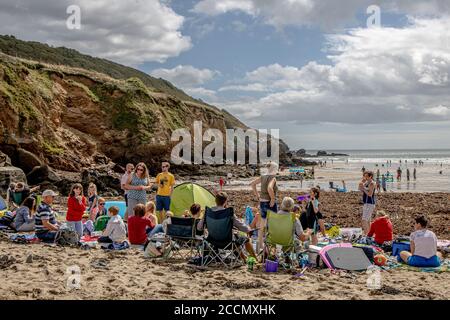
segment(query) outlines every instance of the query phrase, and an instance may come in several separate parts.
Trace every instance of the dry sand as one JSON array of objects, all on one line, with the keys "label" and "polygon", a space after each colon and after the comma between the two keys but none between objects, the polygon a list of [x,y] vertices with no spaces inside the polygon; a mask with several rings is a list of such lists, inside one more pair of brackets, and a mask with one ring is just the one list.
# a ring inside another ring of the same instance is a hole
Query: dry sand
[{"label": "dry sand", "polygon": [[[38,244],[26,245],[14,244],[0,239],[0,296],[5,299],[219,299],[400,299],[450,299],[450,273],[430,273],[409,271],[400,269],[381,272],[382,290],[369,290],[366,285],[367,275],[363,273],[341,273],[332,274],[329,269],[317,270],[307,270],[304,277],[299,277],[287,272],[268,274],[261,271],[259,265],[256,271],[250,272],[244,267],[234,270],[202,270],[179,261],[148,260],[143,257],[142,251],[135,249],[112,252],[106,252],[101,249],[94,249],[87,251],[74,248],[64,248]],[[426,211],[432,220],[432,228],[440,238],[448,237],[450,228],[449,211],[450,194],[415,195],[403,194],[391,194],[384,196],[380,204],[391,208],[400,215],[396,225],[405,220],[401,230],[410,230],[410,217],[416,212]],[[357,194],[337,194],[325,193],[322,200],[324,210],[331,220],[336,222],[340,221],[343,226],[354,226],[358,219],[359,206]],[[74,265],[80,266],[81,274],[80,289],[68,290],[67,285],[67,268]],[[234,205],[239,209],[252,198],[249,192],[231,192],[230,196],[234,199]]]}]

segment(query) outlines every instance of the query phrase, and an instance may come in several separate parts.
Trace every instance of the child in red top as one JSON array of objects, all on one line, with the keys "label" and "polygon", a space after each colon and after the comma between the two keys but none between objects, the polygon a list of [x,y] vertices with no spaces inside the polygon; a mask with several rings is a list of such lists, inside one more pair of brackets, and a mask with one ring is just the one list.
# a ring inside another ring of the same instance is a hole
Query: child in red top
[{"label": "child in red top", "polygon": [[86,198],[83,195],[83,188],[81,184],[74,184],[71,189],[67,204],[68,208],[66,219],[67,226],[77,232],[80,238],[83,234],[83,228],[82,217],[86,210],[87,202]]},{"label": "child in red top", "polygon": [[145,217],[145,206],[142,204],[137,204],[134,209],[134,216],[128,217],[128,235],[130,243],[136,245],[144,245],[148,242],[147,233],[147,228],[152,229],[156,226],[149,218]]},{"label": "child in red top", "polygon": [[387,241],[392,241],[393,237],[393,227],[388,215],[383,211],[378,211],[376,220],[372,221],[369,232],[367,236],[371,238],[375,234],[375,242],[380,245]]}]

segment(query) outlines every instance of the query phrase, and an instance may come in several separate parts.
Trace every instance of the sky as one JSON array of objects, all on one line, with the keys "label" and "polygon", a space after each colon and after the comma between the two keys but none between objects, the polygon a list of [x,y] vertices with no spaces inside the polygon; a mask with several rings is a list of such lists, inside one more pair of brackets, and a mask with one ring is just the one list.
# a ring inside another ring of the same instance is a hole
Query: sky
[{"label": "sky", "polygon": [[[194,97],[227,110],[251,127],[261,129],[279,129],[281,138],[293,149],[393,149],[450,148],[450,6],[449,0],[170,0],[20,0],[12,1],[0,0],[0,33],[14,35],[20,39],[39,41],[53,45],[74,48],[84,53],[105,58],[137,68],[153,76],[164,78]],[[80,7],[80,29],[68,28],[67,20],[72,17],[71,4]]]}]

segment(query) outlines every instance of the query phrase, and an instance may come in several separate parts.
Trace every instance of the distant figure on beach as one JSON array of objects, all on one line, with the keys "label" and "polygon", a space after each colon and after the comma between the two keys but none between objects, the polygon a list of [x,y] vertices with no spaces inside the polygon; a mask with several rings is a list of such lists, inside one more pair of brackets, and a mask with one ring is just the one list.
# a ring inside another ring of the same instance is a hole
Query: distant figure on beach
[{"label": "distant figure on beach", "polygon": [[366,170],[367,169],[363,166],[361,170],[363,174],[364,174]]},{"label": "distant figure on beach", "polygon": [[414,226],[415,230],[410,236],[411,241],[410,246],[411,252],[405,251],[400,252],[400,257],[407,265],[418,267],[439,267],[441,263],[440,260],[441,256],[439,252],[437,252],[437,237],[433,232],[427,229],[428,222],[427,218],[423,216],[416,217]]},{"label": "distant figure on beach", "polygon": [[223,189],[223,187],[225,183],[224,179],[221,177],[220,176],[219,183],[220,191],[224,190]]},{"label": "distant figure on beach", "polygon": [[311,172],[313,179],[315,176],[315,168],[313,165]]},{"label": "distant figure on beach", "polygon": [[365,172],[362,180],[359,185],[359,189],[362,193],[363,197],[363,204],[362,223],[362,227],[364,231],[364,235],[368,233],[373,213],[375,209],[376,201],[376,194],[375,196],[376,184],[373,178],[373,172],[368,171]]},{"label": "distant figure on beach", "polygon": [[408,167],[406,172],[407,180],[408,181],[410,181],[410,171]]},{"label": "distant figure on beach", "polygon": [[442,175],[443,173],[442,169],[441,171],[440,169],[439,174]]},{"label": "distant figure on beach", "polygon": [[[278,172],[278,163],[271,161],[266,165],[267,170],[267,174],[261,176],[251,182],[251,186],[254,194],[258,200],[260,205],[261,218],[265,221],[267,215],[267,211],[270,210],[274,212],[278,211],[276,200],[276,195],[278,188],[277,186],[276,175]],[[259,193],[257,187],[258,183],[262,185]]]},{"label": "distant figure on beach", "polygon": [[376,178],[377,181],[379,181],[380,175],[380,169],[377,169]]},{"label": "distant figure on beach", "polygon": [[417,172],[416,168],[414,168],[413,173],[413,179],[416,180],[417,178],[417,174],[416,176]]},{"label": "distant figure on beach", "polygon": [[299,180],[300,180],[301,188],[303,188],[303,182],[304,178],[303,173],[300,173]]},{"label": "distant figure on beach", "polygon": [[400,167],[397,169],[397,181],[401,181],[402,175],[402,171]]},{"label": "distant figure on beach", "polygon": [[383,191],[386,192],[387,190],[386,180],[386,176],[384,175],[382,175],[381,183]]},{"label": "distant figure on beach", "polygon": [[228,184],[231,184],[231,181],[233,177],[233,175],[230,171],[227,175]]}]

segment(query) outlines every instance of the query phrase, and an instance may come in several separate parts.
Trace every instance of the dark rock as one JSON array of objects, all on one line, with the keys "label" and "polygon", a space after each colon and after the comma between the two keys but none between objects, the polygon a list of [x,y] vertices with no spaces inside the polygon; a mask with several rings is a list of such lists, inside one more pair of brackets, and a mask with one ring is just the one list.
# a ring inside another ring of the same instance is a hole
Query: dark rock
[{"label": "dark rock", "polygon": [[0,167],[0,191],[5,194],[7,190],[11,182],[27,182],[27,179],[22,169],[16,167],[10,166],[6,166],[8,167]]},{"label": "dark rock", "polygon": [[11,160],[8,155],[7,155],[0,151],[0,167],[12,166],[10,165],[12,165]]},{"label": "dark rock", "polygon": [[18,148],[16,153],[17,165],[27,174],[31,172],[35,167],[43,165],[42,161],[34,154],[24,149],[20,148]]},{"label": "dark rock", "polygon": [[32,171],[26,176],[28,180],[31,185],[35,185],[40,184],[46,181],[52,183],[53,183],[57,182],[61,180],[55,172],[50,168],[46,165],[41,165],[43,166],[38,166],[34,167]]}]

